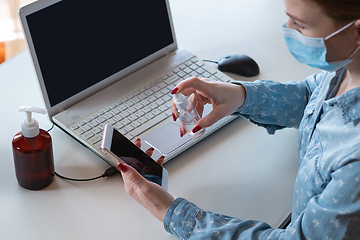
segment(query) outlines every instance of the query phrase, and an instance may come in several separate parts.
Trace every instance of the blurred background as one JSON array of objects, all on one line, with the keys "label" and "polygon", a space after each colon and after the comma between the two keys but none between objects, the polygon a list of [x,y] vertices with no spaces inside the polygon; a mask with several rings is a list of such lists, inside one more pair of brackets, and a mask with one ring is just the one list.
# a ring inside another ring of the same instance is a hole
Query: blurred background
[{"label": "blurred background", "polygon": [[18,9],[22,6],[34,1],[35,0],[0,0],[0,64],[4,62],[12,57],[26,48],[26,45],[18,16]]}]

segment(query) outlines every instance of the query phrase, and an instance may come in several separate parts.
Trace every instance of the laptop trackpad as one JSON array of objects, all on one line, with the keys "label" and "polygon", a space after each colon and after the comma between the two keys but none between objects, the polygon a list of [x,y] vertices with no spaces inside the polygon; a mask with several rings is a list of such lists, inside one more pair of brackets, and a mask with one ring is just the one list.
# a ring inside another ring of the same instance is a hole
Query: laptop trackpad
[{"label": "laptop trackpad", "polygon": [[186,134],[181,139],[180,134],[180,127],[177,121],[176,123],[173,122],[168,122],[159,128],[145,136],[142,140],[144,141],[151,146],[160,151],[164,154],[168,154],[182,145],[188,141],[192,140],[193,139]]}]

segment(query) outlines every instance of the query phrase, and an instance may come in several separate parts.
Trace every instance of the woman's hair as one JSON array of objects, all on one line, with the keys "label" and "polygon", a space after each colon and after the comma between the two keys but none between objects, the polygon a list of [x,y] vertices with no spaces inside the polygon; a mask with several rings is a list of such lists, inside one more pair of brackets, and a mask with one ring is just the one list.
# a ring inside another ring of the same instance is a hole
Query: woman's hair
[{"label": "woman's hair", "polygon": [[360,19],[360,0],[309,0],[316,3],[323,9],[325,13],[337,23],[343,23],[350,22],[355,20]]}]

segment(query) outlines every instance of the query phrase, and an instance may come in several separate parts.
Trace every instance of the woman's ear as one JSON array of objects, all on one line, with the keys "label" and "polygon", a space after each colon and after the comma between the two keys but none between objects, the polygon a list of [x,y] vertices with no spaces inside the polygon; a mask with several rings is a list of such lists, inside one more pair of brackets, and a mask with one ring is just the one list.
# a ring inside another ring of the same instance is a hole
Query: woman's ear
[{"label": "woman's ear", "polygon": [[355,21],[354,25],[357,29],[357,43],[360,44],[360,19],[359,19]]}]

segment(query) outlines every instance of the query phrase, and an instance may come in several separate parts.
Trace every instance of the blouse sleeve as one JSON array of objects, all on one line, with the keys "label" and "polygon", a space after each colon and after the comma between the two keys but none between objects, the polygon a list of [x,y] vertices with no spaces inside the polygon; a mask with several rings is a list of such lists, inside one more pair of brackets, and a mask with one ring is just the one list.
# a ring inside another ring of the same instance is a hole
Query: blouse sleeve
[{"label": "blouse sleeve", "polygon": [[304,110],[313,92],[324,79],[328,73],[324,71],[318,74],[312,75],[300,82],[292,82],[282,83],[266,80],[260,80],[253,82],[238,81],[232,83],[244,85],[246,92],[246,98],[245,102],[233,115],[241,116],[258,125],[266,128],[269,134],[274,134],[275,131],[286,127],[291,127],[298,128],[303,115]]},{"label": "blouse sleeve", "polygon": [[357,239],[360,234],[360,160],[354,160],[348,162],[333,172],[332,179],[325,188],[323,192],[313,197],[309,202],[306,207],[297,219],[293,219],[290,225],[285,229],[275,229],[264,222],[252,220],[243,220],[202,210],[187,200],[180,198],[176,199],[169,208],[164,219],[164,226],[167,232],[173,234],[181,239],[217,239],[222,240],[239,239],[259,240],[292,239],[296,240],[305,239]]}]

